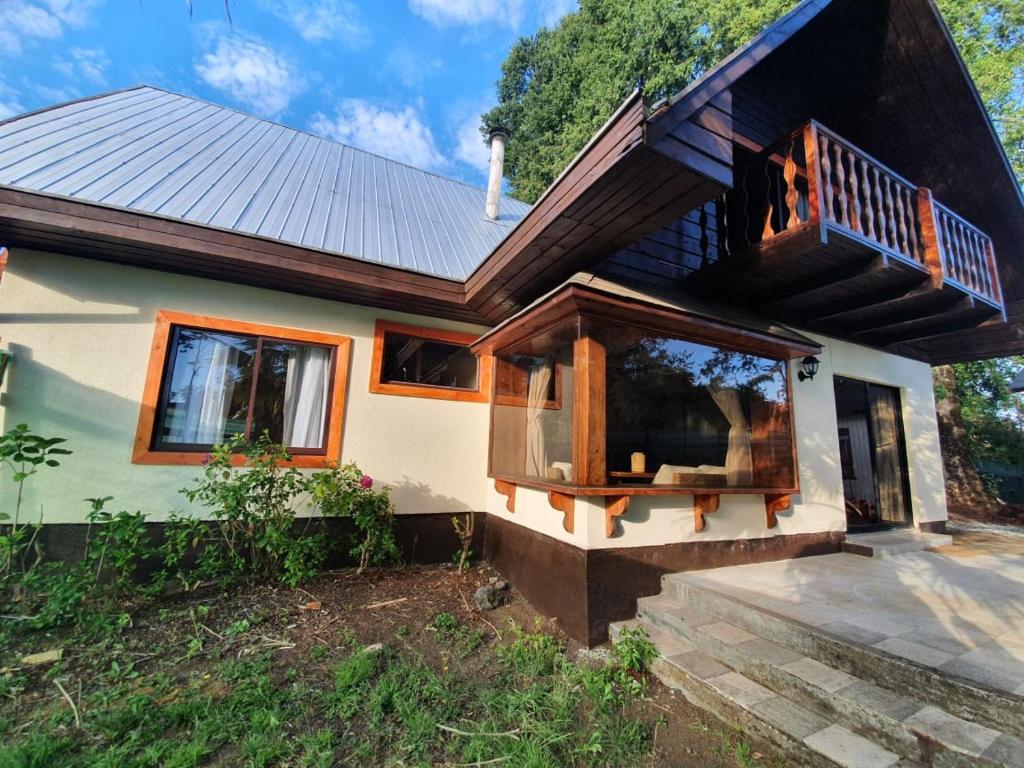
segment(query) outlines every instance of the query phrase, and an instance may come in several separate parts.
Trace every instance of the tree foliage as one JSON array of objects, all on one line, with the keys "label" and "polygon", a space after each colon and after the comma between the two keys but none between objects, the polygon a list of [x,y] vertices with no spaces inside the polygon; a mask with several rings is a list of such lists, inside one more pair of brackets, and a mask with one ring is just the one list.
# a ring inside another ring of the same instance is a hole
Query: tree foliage
[{"label": "tree foliage", "polygon": [[[953,366],[958,398],[967,434],[967,443],[972,456],[977,459],[1015,465],[1024,462],[1024,422],[1024,398],[1013,394],[1009,389],[1009,382],[1016,373],[1024,367],[1024,355],[997,359],[957,364]],[[937,390],[937,397],[947,394]]]},{"label": "tree foliage", "polygon": [[[649,102],[675,94],[796,4],[796,0],[581,0],[579,11],[565,16],[555,28],[545,28],[516,42],[506,58],[497,87],[498,105],[482,117],[484,134],[498,127],[511,132],[504,170],[514,197],[534,202],[634,88],[642,88]],[[939,0],[940,6],[1011,156],[1018,178],[1024,177],[1024,5],[1020,0]]]}]

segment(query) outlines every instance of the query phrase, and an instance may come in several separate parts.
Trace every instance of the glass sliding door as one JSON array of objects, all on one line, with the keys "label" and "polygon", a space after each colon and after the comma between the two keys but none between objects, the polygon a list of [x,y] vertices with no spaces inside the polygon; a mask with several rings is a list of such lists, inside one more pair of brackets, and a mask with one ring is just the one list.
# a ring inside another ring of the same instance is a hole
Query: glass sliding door
[{"label": "glass sliding door", "polygon": [[835,377],[835,394],[839,432],[840,457],[848,528],[883,527],[908,524],[911,519],[907,475],[906,447],[901,416],[902,412],[899,391],[894,388],[843,377]]}]

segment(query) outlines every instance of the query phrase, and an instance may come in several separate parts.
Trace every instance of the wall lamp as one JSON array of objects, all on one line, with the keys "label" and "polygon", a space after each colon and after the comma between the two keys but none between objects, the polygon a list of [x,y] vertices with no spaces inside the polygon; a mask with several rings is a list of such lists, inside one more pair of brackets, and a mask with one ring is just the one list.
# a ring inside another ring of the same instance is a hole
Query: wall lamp
[{"label": "wall lamp", "polygon": [[801,362],[801,370],[798,374],[798,378],[800,381],[813,380],[818,370],[820,362],[815,356],[806,356]]}]

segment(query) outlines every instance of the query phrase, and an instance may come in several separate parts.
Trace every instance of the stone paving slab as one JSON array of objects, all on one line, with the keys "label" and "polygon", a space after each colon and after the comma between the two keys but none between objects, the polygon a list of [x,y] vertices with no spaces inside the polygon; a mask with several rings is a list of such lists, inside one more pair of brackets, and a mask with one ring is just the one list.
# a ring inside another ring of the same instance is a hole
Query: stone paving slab
[{"label": "stone paving slab", "polygon": [[899,760],[898,756],[838,725],[834,724],[805,738],[804,742],[809,746],[826,755],[839,764],[848,768],[887,768],[896,764]]},{"label": "stone paving slab", "polygon": [[955,547],[943,547],[944,552],[919,551],[879,560],[845,553],[684,573],[665,578],[679,578],[699,588],[714,590],[788,619],[832,633],[850,643],[877,648],[1003,691],[1024,695],[1024,557],[996,552],[965,558],[949,554]]}]

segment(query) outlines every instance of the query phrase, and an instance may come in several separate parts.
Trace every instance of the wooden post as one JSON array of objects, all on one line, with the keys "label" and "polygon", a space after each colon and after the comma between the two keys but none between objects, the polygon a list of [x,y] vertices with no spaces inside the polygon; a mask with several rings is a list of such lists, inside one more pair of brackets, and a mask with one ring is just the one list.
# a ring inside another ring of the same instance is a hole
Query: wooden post
[{"label": "wooden post", "polygon": [[[811,121],[805,127],[803,133],[806,170],[808,189],[808,202],[809,208],[808,221],[812,223],[820,223],[825,209],[823,194],[823,185],[832,183],[830,178],[822,179],[817,123]],[[825,218],[832,218],[830,210]]]},{"label": "wooden post", "polygon": [[605,413],[606,409],[605,370],[605,349],[603,344],[591,335],[593,325],[585,318],[581,318],[581,333],[574,343],[573,414],[574,419],[573,480],[576,486],[602,486],[606,484],[606,454]]},{"label": "wooden post", "polygon": [[924,264],[930,270],[933,288],[941,288],[944,282],[945,274],[945,267],[942,255],[942,247],[936,224],[932,195],[929,188],[918,187],[918,211],[924,250]]}]

